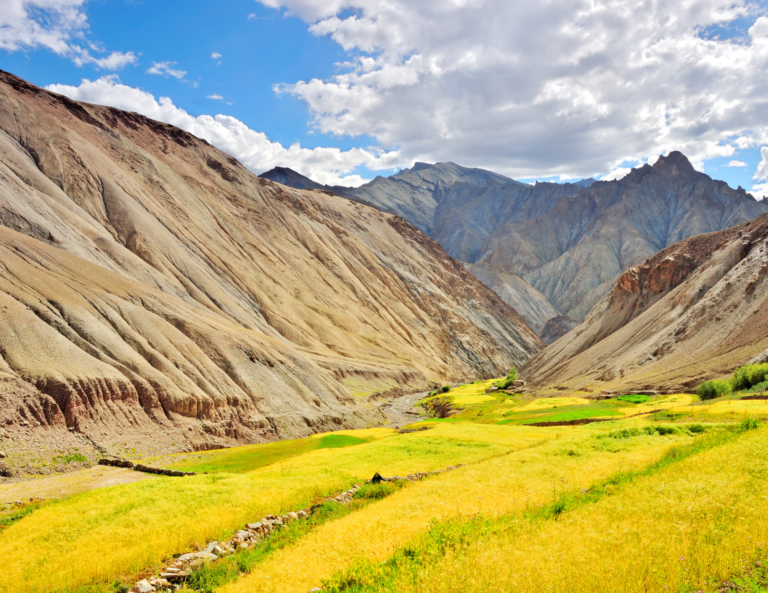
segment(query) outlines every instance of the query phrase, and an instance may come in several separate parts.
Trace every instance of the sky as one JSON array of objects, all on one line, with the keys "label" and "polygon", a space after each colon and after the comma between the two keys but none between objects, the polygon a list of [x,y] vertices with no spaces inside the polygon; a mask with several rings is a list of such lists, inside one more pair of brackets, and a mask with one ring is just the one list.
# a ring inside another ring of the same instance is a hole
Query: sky
[{"label": "sky", "polygon": [[768,0],[541,0],[230,0],[217,2],[198,0],[1,0],[0,5],[0,67],[38,85],[76,99],[131,110],[184,128],[231,154],[256,173],[286,165],[322,183],[352,185],[422,162],[452,161],[465,166],[486,168],[522,181],[621,177],[630,169],[676,149],[687,155],[697,169],[760,197],[768,195]]}]

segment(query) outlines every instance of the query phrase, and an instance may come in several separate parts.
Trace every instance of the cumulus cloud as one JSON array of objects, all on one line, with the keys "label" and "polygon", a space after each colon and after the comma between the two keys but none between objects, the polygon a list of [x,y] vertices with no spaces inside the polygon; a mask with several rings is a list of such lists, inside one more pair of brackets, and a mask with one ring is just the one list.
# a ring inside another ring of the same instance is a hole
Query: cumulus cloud
[{"label": "cumulus cloud", "polygon": [[174,77],[180,80],[183,79],[187,72],[182,70],[173,68],[177,62],[153,62],[151,67],[147,71],[148,74],[168,76]]},{"label": "cumulus cloud", "polygon": [[137,62],[137,56],[132,52],[114,52],[104,57],[94,57],[87,48],[72,42],[72,38],[83,39],[88,29],[87,17],[81,9],[86,0],[3,0],[0,4],[0,48],[9,51],[43,48],[48,49],[63,57],[71,59],[77,66],[91,65],[99,69],[116,70]]},{"label": "cumulus cloud", "polygon": [[407,164],[396,151],[356,148],[345,151],[335,148],[304,148],[298,143],[286,148],[279,143],[270,141],[264,133],[253,130],[237,119],[226,115],[201,115],[196,117],[174,105],[169,97],[156,98],[148,92],[122,84],[114,74],[91,81],[84,78],[79,86],[55,84],[47,86],[48,90],[68,96],[72,99],[110,106],[140,113],[150,118],[174,125],[208,141],[215,146],[235,157],[254,173],[260,173],[277,166],[288,166],[321,183],[347,185],[359,185],[366,181],[354,172],[357,167],[364,166],[372,170],[389,170]]},{"label": "cumulus cloud", "polygon": [[761,160],[753,177],[758,183],[754,184],[751,193],[759,198],[762,197],[768,197],[768,146],[764,146],[760,148]]},{"label": "cumulus cloud", "polygon": [[748,166],[746,162],[735,160],[731,161],[725,165],[726,167],[737,168],[745,168]]},{"label": "cumulus cloud", "polygon": [[[675,150],[684,151],[700,169],[706,159],[733,156],[736,150],[768,143],[768,18],[754,0],[692,0],[684,4],[620,0],[551,0],[547,2],[394,0],[260,0],[262,4],[304,18],[313,34],[330,37],[350,54],[338,73],[326,79],[286,81],[275,89],[306,101],[318,131],[340,135],[373,135],[384,147],[400,147],[403,157],[428,161],[453,160],[463,164],[490,168],[514,177],[530,178],[550,175],[587,176],[614,170],[622,164]],[[729,39],[716,32],[742,19],[753,20],[747,33]]]},{"label": "cumulus cloud", "polygon": [[214,59],[218,59],[222,57],[222,54],[221,54],[217,52],[213,52],[211,55],[211,58]]}]

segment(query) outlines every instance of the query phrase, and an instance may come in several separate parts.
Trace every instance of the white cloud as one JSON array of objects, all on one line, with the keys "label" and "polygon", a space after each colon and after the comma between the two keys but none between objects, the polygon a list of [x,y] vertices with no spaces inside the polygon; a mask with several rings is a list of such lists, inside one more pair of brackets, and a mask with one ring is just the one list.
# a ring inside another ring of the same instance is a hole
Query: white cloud
[{"label": "white cloud", "polygon": [[213,52],[211,55],[211,58],[214,59],[218,59],[222,57],[222,54],[217,52]]},{"label": "white cloud", "polygon": [[187,72],[182,70],[172,68],[177,62],[153,62],[151,67],[147,71],[148,74],[168,76],[174,77],[180,80],[183,79]]},{"label": "white cloud", "polygon": [[753,178],[757,181],[763,183],[757,183],[753,185],[751,192],[754,195],[759,199],[762,197],[768,197],[768,146],[764,146],[760,148],[761,162],[759,163]]},{"label": "white cloud", "polygon": [[616,180],[621,179],[630,173],[632,169],[624,167],[617,167],[612,170],[606,175],[601,177],[600,180],[605,181]]},{"label": "white cloud", "polygon": [[[618,164],[681,149],[699,169],[707,158],[734,156],[735,150],[768,142],[768,19],[754,0],[692,0],[681,3],[616,0],[551,0],[547,2],[511,2],[507,0],[387,0],[260,0],[263,5],[284,10],[305,20],[314,35],[330,37],[351,54],[348,62],[338,74],[323,80],[288,81],[275,89],[306,101],[318,131],[340,135],[373,135],[384,147],[398,147],[410,159],[434,161],[451,160],[471,166],[487,167],[514,177],[529,178],[556,175],[588,176],[613,170]],[[746,36],[729,39],[701,34],[703,30],[731,25],[740,18],[755,19]]]},{"label": "white cloud", "polygon": [[221,95],[215,94],[211,94],[213,95],[209,95],[205,98],[216,100],[223,100],[223,98]]},{"label": "white cloud", "polygon": [[84,79],[79,86],[59,85],[48,85],[47,89],[67,96],[76,100],[111,106],[140,113],[148,117],[174,125],[208,141],[215,146],[235,157],[254,173],[260,173],[277,166],[289,167],[319,182],[329,184],[358,185],[366,181],[352,172],[359,166],[365,166],[372,170],[388,170],[408,165],[410,161],[404,160],[397,151],[386,152],[376,149],[366,149],[354,148],[346,151],[325,147],[310,149],[302,147],[297,143],[287,148],[277,142],[273,142],[263,133],[250,129],[242,122],[233,117],[225,115],[202,115],[195,117],[173,104],[170,98],[162,97],[158,100],[148,92],[121,84],[114,74],[94,81]]},{"label": "white cloud", "polygon": [[114,52],[102,58],[92,56],[89,50],[76,43],[70,43],[72,38],[83,39],[88,29],[87,17],[81,9],[86,0],[1,0],[0,5],[0,48],[9,51],[43,48],[48,49],[63,57],[70,59],[78,66],[91,65],[99,69],[118,70],[127,65],[136,63],[138,57],[132,52]]},{"label": "white cloud", "polygon": [[760,181],[764,181],[768,180],[768,146],[763,146],[760,150],[761,157],[761,161],[758,165],[756,172],[753,177],[756,180]]},{"label": "white cloud", "polygon": [[726,167],[739,168],[744,168],[748,166],[746,162],[735,160],[731,161],[725,165]]}]

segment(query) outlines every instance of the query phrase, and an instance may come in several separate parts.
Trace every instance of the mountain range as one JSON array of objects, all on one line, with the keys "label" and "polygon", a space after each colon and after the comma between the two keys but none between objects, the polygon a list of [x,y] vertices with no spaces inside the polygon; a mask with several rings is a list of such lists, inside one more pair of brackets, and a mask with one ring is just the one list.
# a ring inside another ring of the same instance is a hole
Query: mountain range
[{"label": "mountain range", "polygon": [[523,319],[435,242],[401,217],[323,191],[293,189],[253,175],[233,158],[186,132],[131,112],[73,101],[0,71],[0,396],[3,422],[28,427],[31,456],[75,433],[115,455],[126,449],[169,451],[205,448],[299,436],[330,429],[376,425],[383,417],[366,397],[376,393],[420,390],[441,382],[497,376],[539,351],[544,345]]},{"label": "mountain range", "polygon": [[461,167],[452,163],[418,164],[387,178],[379,177],[358,188],[324,187],[288,169],[272,169],[261,176],[293,187],[314,187],[395,212],[435,239],[449,254],[465,263],[468,269],[518,311],[547,342],[553,342],[573,327],[609,292],[621,273],[674,243],[694,235],[721,230],[743,223],[767,211],[768,205],[755,199],[740,188],[734,189],[695,170],[684,155],[674,151],[651,165],[640,166],[620,180],[525,184],[488,171]]}]

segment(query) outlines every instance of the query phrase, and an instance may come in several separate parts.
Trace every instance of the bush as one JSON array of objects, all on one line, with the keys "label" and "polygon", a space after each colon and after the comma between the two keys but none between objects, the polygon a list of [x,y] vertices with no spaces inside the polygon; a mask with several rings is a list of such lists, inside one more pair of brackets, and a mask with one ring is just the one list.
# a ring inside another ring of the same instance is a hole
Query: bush
[{"label": "bush", "polygon": [[762,364],[747,365],[736,369],[731,380],[731,387],[733,391],[745,390],[757,385],[768,380],[768,363]]},{"label": "bush", "polygon": [[497,385],[498,388],[503,389],[514,386],[514,382],[518,379],[518,372],[516,367],[512,367],[506,378],[498,382]]},{"label": "bush", "polygon": [[355,494],[355,498],[366,499],[371,499],[376,500],[385,498],[399,489],[399,485],[393,482],[381,482],[377,484],[367,484],[362,486]]},{"label": "bush", "polygon": [[448,385],[446,385],[442,387],[442,393],[446,393],[450,391],[451,387]]},{"label": "bush", "polygon": [[700,384],[696,391],[701,400],[708,400],[717,398],[729,394],[731,391],[731,382],[724,380],[711,380]]},{"label": "bush", "polygon": [[760,425],[760,421],[754,418],[750,417],[744,419],[741,423],[740,428],[742,432],[757,429]]}]

